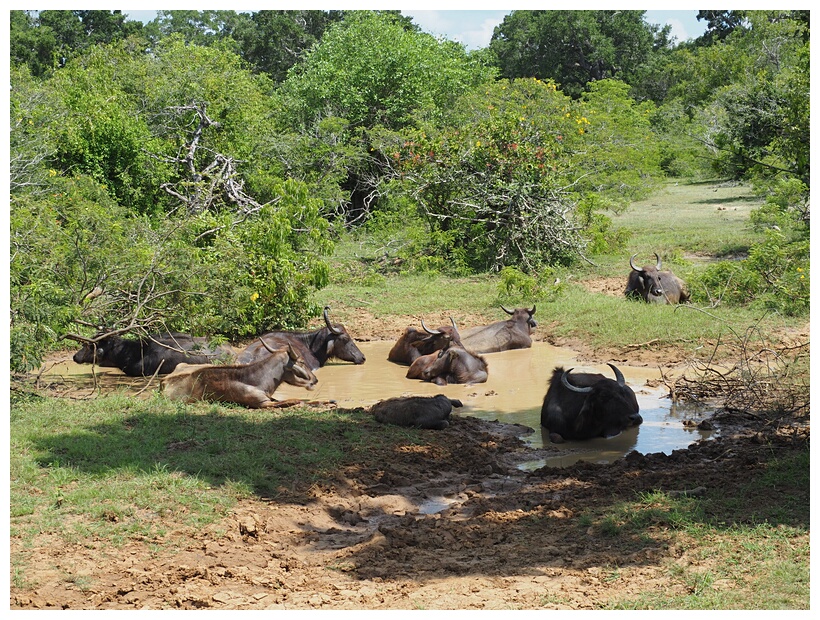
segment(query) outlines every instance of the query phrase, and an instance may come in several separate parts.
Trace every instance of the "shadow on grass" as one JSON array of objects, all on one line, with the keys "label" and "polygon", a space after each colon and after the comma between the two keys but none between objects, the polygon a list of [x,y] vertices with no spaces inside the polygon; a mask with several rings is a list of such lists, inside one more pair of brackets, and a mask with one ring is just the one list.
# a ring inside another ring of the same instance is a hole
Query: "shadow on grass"
[{"label": "shadow on grass", "polygon": [[[371,512],[352,525],[343,521],[326,530],[317,530],[308,522],[303,526],[317,549],[350,548],[347,558],[359,578],[389,578],[411,564],[417,579],[443,574],[505,575],[527,571],[540,575],[551,567],[585,569],[595,566],[655,565],[661,562],[676,531],[703,524],[727,533],[740,525],[751,523],[783,524],[809,530],[808,486],[798,474],[787,483],[772,474],[772,462],[786,462],[804,450],[784,442],[769,445],[705,442],[671,455],[632,455],[611,465],[580,463],[567,468],[546,468],[527,474],[492,465],[498,457],[492,438],[475,432],[478,422],[459,417],[444,431],[422,431],[379,425],[364,410],[249,412],[220,407],[153,411],[148,405],[144,411],[36,439],[35,447],[44,452],[37,460],[42,467],[54,463],[101,477],[122,470],[152,472],[160,468],[194,475],[217,487],[230,481],[244,483],[263,499],[307,504],[312,501],[311,484],[337,484],[341,471],[369,496],[403,494],[403,485],[430,482],[447,472],[469,492],[455,511],[432,514]],[[661,506],[641,507],[643,493],[668,493]],[[643,521],[612,522],[611,515],[635,513],[643,510]],[[703,488],[703,495],[678,496],[683,490]]]},{"label": "shadow on grass", "polygon": [[316,479],[332,475],[340,462],[357,456],[359,437],[362,433],[378,437],[370,428],[378,424],[361,410],[328,412],[324,415],[294,411],[283,414],[253,414],[216,406],[206,413],[184,411],[172,413],[146,411],[112,421],[84,426],[70,432],[46,436],[33,440],[36,448],[46,453],[37,460],[41,466],[57,463],[94,475],[102,475],[119,470],[151,472],[159,467],[192,475],[216,487],[230,482],[243,484],[262,498],[273,498],[286,493],[298,501],[301,487],[307,487]]}]

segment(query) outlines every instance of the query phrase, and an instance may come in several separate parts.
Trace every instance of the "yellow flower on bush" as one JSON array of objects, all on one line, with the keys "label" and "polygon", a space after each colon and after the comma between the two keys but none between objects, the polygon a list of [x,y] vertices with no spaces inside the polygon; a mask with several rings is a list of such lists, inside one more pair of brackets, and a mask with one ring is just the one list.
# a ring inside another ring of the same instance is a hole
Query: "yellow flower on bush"
[{"label": "yellow flower on bush", "polygon": [[255,292],[250,296],[250,300],[252,301],[256,301],[257,298],[258,300],[259,294],[256,292]]}]

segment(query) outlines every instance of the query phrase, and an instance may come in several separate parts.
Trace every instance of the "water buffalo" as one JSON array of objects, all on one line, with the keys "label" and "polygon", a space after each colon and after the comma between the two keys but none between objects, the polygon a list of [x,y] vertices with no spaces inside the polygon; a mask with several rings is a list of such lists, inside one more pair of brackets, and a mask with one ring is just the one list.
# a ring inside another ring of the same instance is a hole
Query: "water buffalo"
[{"label": "water buffalo", "polygon": [[609,379],[598,373],[577,373],[570,376],[571,369],[565,371],[563,367],[555,367],[541,410],[541,425],[548,430],[551,441],[558,443],[568,440],[583,440],[599,437],[611,437],[630,427],[641,424],[643,420],[639,413],[639,406],[634,392],[625,382],[623,375],[615,365],[609,364],[615,374],[616,380]]},{"label": "water buffalo", "polygon": [[[290,343],[305,360],[311,369],[315,370],[325,365],[330,358],[336,358],[356,364],[362,364],[366,361],[364,355],[359,349],[343,325],[331,323],[328,314],[330,309],[326,306],[323,312],[326,327],[310,331],[275,331],[264,334],[260,337],[271,348],[280,348]],[[248,364],[268,356],[268,351],[261,340],[257,340],[240,353],[237,359],[237,364]]]},{"label": "water buffalo", "polygon": [[453,407],[463,407],[462,402],[441,394],[434,396],[419,396],[390,398],[379,402],[372,406],[370,410],[378,422],[410,427],[441,430],[449,426],[449,418]]},{"label": "water buffalo", "polygon": [[449,348],[420,357],[415,360],[408,370],[407,378],[432,382],[438,385],[457,384],[470,384],[486,382],[488,377],[486,360],[482,356],[474,354],[459,346],[450,346]]},{"label": "water buffalo", "polygon": [[471,328],[463,331],[461,340],[464,347],[475,353],[489,353],[531,347],[532,343],[531,333],[533,328],[537,327],[537,323],[533,317],[536,310],[535,304],[531,310],[526,308],[518,308],[513,311],[501,306],[502,310],[511,316],[509,320],[496,322],[489,325]]},{"label": "water buffalo", "polygon": [[317,378],[293,346],[277,350],[270,350],[266,357],[246,365],[180,365],[175,372],[162,379],[160,389],[168,399],[190,402],[201,400],[236,403],[251,408],[272,408],[282,406],[282,402],[273,400],[272,394],[283,381],[312,391],[317,383]]},{"label": "water buffalo", "polygon": [[422,319],[421,324],[424,331],[420,331],[410,325],[391,349],[388,355],[388,361],[404,365],[409,365],[420,356],[427,355],[448,347],[452,344],[461,346],[460,336],[454,320],[450,317],[451,326],[444,325],[434,330],[429,329]]},{"label": "water buffalo", "polygon": [[634,263],[635,254],[630,257],[629,263],[632,270],[628,277],[627,287],[624,292],[626,297],[637,300],[641,299],[648,303],[665,304],[672,304],[685,303],[689,301],[689,294],[683,281],[668,270],[661,271],[661,261],[657,253],[654,253],[656,260],[656,266],[636,267]]},{"label": "water buffalo", "polygon": [[233,359],[236,353],[230,345],[221,345],[215,348],[207,347],[208,339],[180,333],[167,333],[147,336],[136,339],[127,339],[114,332],[100,332],[90,339],[67,333],[66,338],[83,342],[82,348],[73,355],[73,362],[80,364],[88,363],[106,367],[117,367],[129,376],[151,376],[155,374],[170,374],[180,363],[197,364],[211,363],[219,359]]}]

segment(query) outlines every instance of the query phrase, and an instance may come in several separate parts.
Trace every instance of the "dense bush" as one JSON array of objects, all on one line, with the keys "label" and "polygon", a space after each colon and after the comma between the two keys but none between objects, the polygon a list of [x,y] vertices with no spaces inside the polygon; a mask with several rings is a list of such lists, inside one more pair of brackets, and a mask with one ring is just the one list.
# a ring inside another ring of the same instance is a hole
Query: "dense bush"
[{"label": "dense bush", "polygon": [[568,264],[576,260],[591,239],[597,252],[624,240],[609,229],[609,221],[602,211],[621,208],[630,200],[646,195],[660,171],[658,150],[649,127],[648,111],[628,98],[626,85],[606,80],[598,83],[585,99],[579,102],[563,95],[554,83],[530,79],[517,79],[479,87],[462,98],[441,125],[430,124],[419,130],[374,136],[374,142],[402,192],[416,202],[428,226],[427,254],[441,257],[443,263],[465,266],[473,270],[497,270],[510,265],[530,272],[552,264]]}]

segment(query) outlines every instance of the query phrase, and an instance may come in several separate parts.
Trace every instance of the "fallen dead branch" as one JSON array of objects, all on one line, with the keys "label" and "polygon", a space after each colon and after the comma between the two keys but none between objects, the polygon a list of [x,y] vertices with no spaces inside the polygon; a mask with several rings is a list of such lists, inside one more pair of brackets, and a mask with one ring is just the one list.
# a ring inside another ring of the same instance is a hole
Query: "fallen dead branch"
[{"label": "fallen dead branch", "polygon": [[755,325],[738,334],[731,330],[730,336],[722,336],[703,357],[691,359],[685,371],[672,380],[662,377],[673,400],[702,402],[717,401],[726,412],[774,418],[785,416],[802,417],[809,414],[809,363],[810,343],[771,344]]}]

